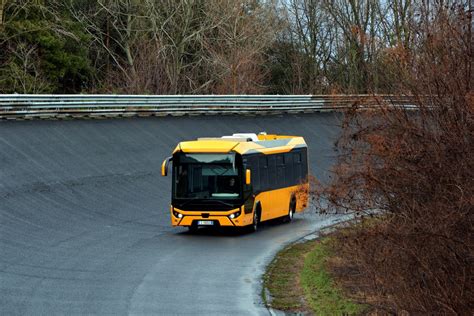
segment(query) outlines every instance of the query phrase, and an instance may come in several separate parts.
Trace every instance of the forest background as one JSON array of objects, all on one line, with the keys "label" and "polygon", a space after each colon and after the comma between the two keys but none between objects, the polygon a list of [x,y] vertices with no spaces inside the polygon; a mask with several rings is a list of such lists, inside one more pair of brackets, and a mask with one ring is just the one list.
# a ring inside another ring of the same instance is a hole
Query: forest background
[{"label": "forest background", "polygon": [[398,93],[400,89],[398,83],[405,78],[399,65],[416,52],[425,36],[420,33],[421,27],[441,12],[452,10],[454,6],[468,6],[467,1],[355,0],[81,0],[0,0],[0,93],[117,93],[140,94],[320,94],[343,93]]}]

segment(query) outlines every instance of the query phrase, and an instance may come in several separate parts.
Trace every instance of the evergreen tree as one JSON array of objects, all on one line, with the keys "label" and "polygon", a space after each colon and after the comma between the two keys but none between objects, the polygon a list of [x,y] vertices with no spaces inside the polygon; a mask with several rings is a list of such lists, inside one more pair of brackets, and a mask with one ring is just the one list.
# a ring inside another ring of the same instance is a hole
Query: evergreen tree
[{"label": "evergreen tree", "polygon": [[93,76],[93,69],[88,55],[87,44],[89,39],[78,22],[73,21],[61,1],[29,0],[22,0],[18,1],[7,1],[4,5],[3,21],[0,31],[0,93],[75,93],[80,92],[87,87]]}]

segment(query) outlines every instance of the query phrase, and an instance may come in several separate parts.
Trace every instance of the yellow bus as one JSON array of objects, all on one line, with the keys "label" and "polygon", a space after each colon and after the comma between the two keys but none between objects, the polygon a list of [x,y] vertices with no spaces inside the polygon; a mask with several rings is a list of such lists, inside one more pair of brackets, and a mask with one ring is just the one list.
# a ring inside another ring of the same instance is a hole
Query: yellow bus
[{"label": "yellow bus", "polygon": [[303,137],[246,133],[241,133],[217,138],[198,138],[197,140],[180,142],[175,149],[172,156],[163,161],[161,172],[163,176],[167,176],[169,167],[172,162],[172,197],[170,209],[172,226],[184,226],[193,231],[202,226],[219,227],[223,226],[238,227],[246,227],[252,231],[256,231],[260,222],[280,218],[291,221],[295,212],[300,212],[306,208],[308,200],[308,165],[307,146]]}]

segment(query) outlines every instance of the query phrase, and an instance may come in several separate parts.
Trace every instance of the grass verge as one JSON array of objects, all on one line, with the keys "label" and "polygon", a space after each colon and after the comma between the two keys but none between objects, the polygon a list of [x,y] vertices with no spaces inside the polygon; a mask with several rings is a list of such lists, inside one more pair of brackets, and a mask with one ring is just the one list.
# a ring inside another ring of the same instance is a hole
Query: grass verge
[{"label": "grass verge", "polygon": [[326,269],[326,261],[332,256],[331,249],[331,239],[327,238],[317,244],[312,251],[308,253],[305,259],[303,270],[301,272],[301,283],[305,293],[305,296],[313,312],[317,315],[358,315],[364,310],[364,306],[359,304],[354,303],[344,295],[341,289],[337,287],[333,279]]},{"label": "grass verge", "polygon": [[332,255],[331,251],[330,238],[326,238],[321,241],[315,240],[291,245],[279,252],[268,268],[264,276],[264,288],[268,289],[270,297],[263,293],[263,298],[266,304],[272,308],[289,312],[322,315],[357,315],[364,311],[365,306],[354,303],[343,294],[342,290],[337,287],[326,267],[326,262]]}]

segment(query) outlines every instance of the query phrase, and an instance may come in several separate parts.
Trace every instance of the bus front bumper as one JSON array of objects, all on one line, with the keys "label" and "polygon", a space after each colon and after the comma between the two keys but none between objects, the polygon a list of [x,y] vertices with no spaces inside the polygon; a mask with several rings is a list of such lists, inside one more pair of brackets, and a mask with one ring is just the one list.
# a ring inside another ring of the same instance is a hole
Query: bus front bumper
[{"label": "bus front bumper", "polygon": [[203,211],[186,211],[171,207],[171,222],[173,226],[212,226],[210,227],[220,226],[237,227],[250,225],[253,219],[252,214],[244,214],[244,208],[238,208],[228,211],[207,212]]}]

